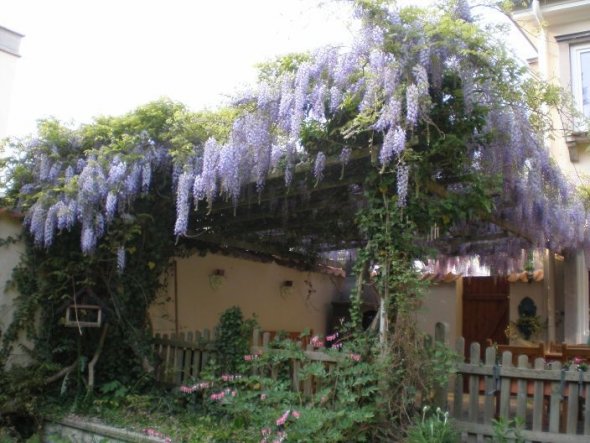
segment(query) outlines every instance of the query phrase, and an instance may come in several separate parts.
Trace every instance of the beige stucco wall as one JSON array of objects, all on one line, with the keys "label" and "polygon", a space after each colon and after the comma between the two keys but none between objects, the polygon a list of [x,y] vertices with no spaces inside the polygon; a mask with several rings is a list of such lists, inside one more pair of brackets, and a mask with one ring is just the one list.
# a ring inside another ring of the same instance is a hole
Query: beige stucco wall
[{"label": "beige stucco wall", "polygon": [[[3,332],[8,327],[12,320],[15,308],[14,301],[17,295],[16,291],[7,285],[11,277],[12,270],[19,263],[21,255],[24,251],[24,244],[21,240],[16,243],[9,244],[0,248],[0,328]],[[5,239],[11,237],[15,239],[19,237],[22,228],[20,220],[5,212],[0,212],[0,238]],[[18,345],[14,345],[12,354],[9,359],[9,364],[24,364],[29,361],[28,357]],[[22,337],[20,343],[30,346],[30,343]]]},{"label": "beige stucco wall", "polygon": [[[255,315],[260,326],[264,330],[302,331],[306,328],[312,329],[314,333],[324,334],[331,305],[331,301],[335,298],[343,280],[330,275],[312,272],[303,272],[273,263],[264,263],[215,254],[208,254],[204,257],[196,255],[176,259],[176,278],[172,269],[168,277],[168,291],[162,294],[150,309],[150,315],[155,333],[175,333],[177,320],[179,333],[207,328],[213,329],[223,311],[233,306],[239,306],[247,319]],[[222,269],[226,275],[219,289],[212,288],[208,276],[217,269]],[[287,280],[293,281],[292,291],[281,291],[281,283]],[[174,303],[175,299],[179,303],[176,310]]]},{"label": "beige stucco wall", "polygon": [[422,306],[418,313],[418,325],[419,329],[428,334],[434,336],[435,323],[440,322],[446,322],[449,326],[449,344],[453,344],[457,337],[461,335],[462,327],[462,279],[459,279],[454,282],[448,283],[441,282],[433,284],[427,291],[423,299]]}]

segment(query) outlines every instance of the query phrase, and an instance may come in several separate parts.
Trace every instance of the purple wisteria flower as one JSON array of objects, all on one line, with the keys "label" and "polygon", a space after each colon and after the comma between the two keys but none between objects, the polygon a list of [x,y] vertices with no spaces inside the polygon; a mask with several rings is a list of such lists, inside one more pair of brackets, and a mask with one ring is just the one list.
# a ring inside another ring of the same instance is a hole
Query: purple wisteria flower
[{"label": "purple wisteria flower", "polygon": [[418,120],[419,108],[419,97],[420,95],[418,87],[414,84],[410,84],[407,88],[406,93],[406,120],[407,124],[411,127],[415,126]]},{"label": "purple wisteria flower", "polygon": [[299,133],[304,117],[304,112],[309,84],[310,76],[310,63],[305,62],[298,68],[295,81],[293,112],[291,116],[290,137],[295,139],[299,139]]},{"label": "purple wisteria flower", "polygon": [[45,248],[49,248],[52,245],[57,224],[57,219],[58,205],[54,203],[47,211],[45,220],[44,233],[44,244]]},{"label": "purple wisteria flower", "polygon": [[114,218],[117,208],[117,199],[118,201],[117,194],[112,191],[107,194],[107,196],[105,206],[105,213],[107,222],[112,222]]},{"label": "purple wisteria flower", "polygon": [[317,155],[316,158],[314,166],[314,176],[316,179],[316,186],[322,180],[324,176],[324,172],[326,165],[326,157],[324,153],[320,151]]},{"label": "purple wisteria flower", "polygon": [[185,235],[188,228],[188,218],[190,210],[190,202],[189,198],[192,185],[193,185],[194,179],[191,172],[185,172],[180,175],[178,183],[176,204],[177,216],[174,231],[174,235]]},{"label": "purple wisteria flower", "polygon": [[117,249],[117,270],[119,274],[123,273],[124,270],[126,265],[126,252],[124,247],[120,245]]},{"label": "purple wisteria flower", "polygon": [[468,0],[457,0],[455,13],[457,17],[465,21],[470,22],[472,21],[472,19],[470,7]]},{"label": "purple wisteria flower", "polygon": [[409,166],[405,164],[399,164],[397,168],[397,196],[398,194],[397,205],[400,207],[405,207],[408,189],[409,170]]}]

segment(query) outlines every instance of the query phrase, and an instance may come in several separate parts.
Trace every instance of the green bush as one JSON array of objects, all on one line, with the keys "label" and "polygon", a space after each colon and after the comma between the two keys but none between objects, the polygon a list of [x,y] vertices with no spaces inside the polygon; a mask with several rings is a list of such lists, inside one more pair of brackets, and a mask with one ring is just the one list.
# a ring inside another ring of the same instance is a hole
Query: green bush
[{"label": "green bush", "polygon": [[407,430],[407,443],[454,443],[458,441],[459,437],[458,433],[453,427],[452,423],[449,419],[449,412],[444,412],[438,407],[433,413],[430,407],[427,406],[423,408],[423,413],[421,419],[417,421]]}]

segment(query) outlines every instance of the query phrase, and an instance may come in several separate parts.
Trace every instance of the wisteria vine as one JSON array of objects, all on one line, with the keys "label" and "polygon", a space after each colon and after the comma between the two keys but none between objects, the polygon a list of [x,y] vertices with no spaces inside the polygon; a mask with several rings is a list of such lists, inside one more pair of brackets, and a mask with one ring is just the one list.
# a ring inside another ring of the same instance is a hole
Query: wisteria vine
[{"label": "wisteria vine", "polygon": [[[405,207],[413,198],[411,184],[417,168],[407,150],[425,133],[438,130],[432,116],[433,96],[441,93],[446,101],[462,95],[465,113],[483,116],[485,121],[472,133],[459,135],[464,138],[467,167],[473,172],[502,177],[502,194],[493,201],[497,211],[491,218],[521,229],[526,241],[514,235],[481,248],[476,244],[463,244],[461,252],[508,262],[521,255],[521,247],[548,247],[555,250],[590,248],[587,211],[545,149],[537,129],[530,124],[532,109],[498,94],[498,84],[511,84],[516,91],[522,82],[493,66],[507,62],[491,45],[478,40],[467,0],[452,1],[453,10],[441,9],[418,17],[386,4],[358,2],[355,13],[362,24],[350,50],[332,47],[320,48],[293,68],[285,70],[275,78],[262,80],[256,88],[234,101],[240,110],[225,140],[210,139],[196,146],[179,161],[167,146],[157,143],[145,131],[130,138],[124,150],[102,150],[99,140],[93,150],[79,151],[78,158],[64,159],[56,146],[47,146],[41,138],[26,147],[34,163],[31,179],[20,187],[21,206],[26,212],[25,222],[37,246],[50,248],[58,232],[80,226],[80,245],[83,252],[91,254],[113,221],[131,212],[135,199],[150,191],[153,170],[165,168],[172,174],[176,197],[175,236],[189,233],[192,211],[202,204],[211,205],[221,197],[237,205],[244,185],[254,182],[259,193],[264,191],[266,179],[272,172],[283,172],[286,187],[291,185],[297,163],[307,162],[317,184],[324,179],[327,160],[334,156],[345,166],[358,146],[342,143],[337,150],[310,152],[305,142],[305,130],[311,127],[326,128],[336,117],[353,110],[345,129],[372,133],[378,160],[380,174],[395,173],[399,207]],[[457,77],[459,93],[441,89],[446,78]],[[437,24],[452,20],[457,31],[445,34],[437,30]],[[118,270],[125,268],[124,244],[116,252]],[[491,54],[486,62],[471,45],[480,45],[479,52]],[[73,136],[70,147],[80,142]]]}]

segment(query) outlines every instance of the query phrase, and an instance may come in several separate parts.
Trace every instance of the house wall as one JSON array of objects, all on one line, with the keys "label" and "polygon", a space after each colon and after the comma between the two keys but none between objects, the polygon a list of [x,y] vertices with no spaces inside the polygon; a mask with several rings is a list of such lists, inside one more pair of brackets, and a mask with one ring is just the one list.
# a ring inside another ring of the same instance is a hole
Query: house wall
[{"label": "house wall", "polygon": [[18,55],[19,48],[22,35],[19,34],[0,26],[0,139],[7,136],[7,124],[9,112],[9,107],[13,83]]},{"label": "house wall", "polygon": [[[543,16],[543,24],[541,28],[530,10],[515,14],[515,18],[526,34],[531,37],[539,52],[538,60],[531,63],[532,69],[547,80],[562,87],[567,91],[572,92],[572,86],[570,51],[570,42],[557,42],[555,37],[574,34],[590,30],[590,22],[587,17],[590,12],[590,2],[583,6],[579,1],[579,11],[573,9],[568,12],[561,12],[542,10]],[[570,160],[569,151],[562,131],[564,124],[568,130],[569,123],[563,121],[558,113],[553,110],[552,114],[553,124],[556,130],[552,137],[547,137],[546,142],[550,149],[552,154],[566,175],[573,177],[582,176],[586,177],[590,172],[590,156],[584,154],[586,145],[578,146],[579,161],[574,166]]]},{"label": "house wall", "polygon": [[453,344],[457,337],[461,335],[462,327],[462,279],[460,278],[454,282],[446,283],[445,282],[435,283],[430,287],[424,297],[422,306],[418,313],[417,321],[419,329],[430,335],[434,336],[435,323],[440,322],[448,323],[449,329],[449,344]]},{"label": "house wall", "polygon": [[[18,294],[15,290],[8,285],[12,271],[19,262],[21,256],[24,252],[24,244],[21,240],[17,242],[0,247],[0,329],[3,333],[12,321],[15,309],[15,305],[14,301]],[[16,218],[7,211],[0,211],[0,239],[18,238],[21,232],[22,228],[20,220]],[[15,345],[8,361],[8,365],[16,364],[21,365],[26,364],[29,360],[28,355],[24,353],[20,346]],[[23,336],[17,342],[26,345],[31,345]]]},{"label": "house wall", "polygon": [[[273,263],[264,263],[215,254],[208,254],[204,257],[194,255],[189,258],[176,258],[176,275],[172,269],[168,276],[167,288],[149,310],[154,332],[174,333],[178,324],[178,332],[201,330],[205,328],[213,329],[223,311],[233,306],[239,306],[247,319],[255,315],[260,326],[264,330],[302,331],[308,327],[315,333],[325,334],[332,302],[344,282],[342,278],[315,272],[303,272]],[[224,280],[219,288],[213,289],[208,276],[217,269],[223,269],[225,274]],[[287,280],[293,281],[293,287],[287,291],[281,291],[281,283]]]},{"label": "house wall", "polygon": [[2,51],[0,51],[0,105],[0,130],[0,139],[7,136],[7,124],[9,112],[9,106],[11,94],[11,86],[13,82],[16,67],[15,64],[16,58],[13,56]]}]

